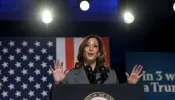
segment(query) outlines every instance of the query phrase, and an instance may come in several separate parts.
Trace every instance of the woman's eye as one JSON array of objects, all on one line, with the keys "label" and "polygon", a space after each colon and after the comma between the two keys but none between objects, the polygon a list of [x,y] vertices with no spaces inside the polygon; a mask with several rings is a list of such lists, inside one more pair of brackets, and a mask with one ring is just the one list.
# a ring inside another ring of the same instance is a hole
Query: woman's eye
[{"label": "woman's eye", "polygon": [[94,47],[99,47],[96,45],[94,45]]},{"label": "woman's eye", "polygon": [[89,46],[87,43],[86,46]]}]

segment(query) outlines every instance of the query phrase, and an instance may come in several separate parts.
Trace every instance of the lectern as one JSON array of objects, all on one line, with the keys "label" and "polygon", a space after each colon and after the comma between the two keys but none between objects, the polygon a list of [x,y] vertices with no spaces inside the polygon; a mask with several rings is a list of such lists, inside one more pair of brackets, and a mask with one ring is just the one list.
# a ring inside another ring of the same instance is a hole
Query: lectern
[{"label": "lectern", "polygon": [[130,84],[103,84],[105,85],[99,84],[83,84],[73,85],[67,84],[69,85],[63,84],[54,84],[52,90],[51,100],[145,100],[144,89],[142,85]]}]

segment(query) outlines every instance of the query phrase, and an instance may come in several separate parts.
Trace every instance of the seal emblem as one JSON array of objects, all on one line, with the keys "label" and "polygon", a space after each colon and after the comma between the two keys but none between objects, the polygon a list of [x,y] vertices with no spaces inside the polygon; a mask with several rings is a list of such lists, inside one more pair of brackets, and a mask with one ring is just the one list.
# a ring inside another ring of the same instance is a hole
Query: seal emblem
[{"label": "seal emblem", "polygon": [[94,92],[90,94],[83,100],[114,100],[114,98],[108,94],[103,92]]}]

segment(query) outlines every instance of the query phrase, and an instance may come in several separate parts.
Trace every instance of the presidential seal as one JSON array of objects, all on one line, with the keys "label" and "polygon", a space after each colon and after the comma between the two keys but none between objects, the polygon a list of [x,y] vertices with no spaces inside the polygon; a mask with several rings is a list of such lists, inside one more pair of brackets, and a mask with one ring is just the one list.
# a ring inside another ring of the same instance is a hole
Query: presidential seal
[{"label": "presidential seal", "polygon": [[114,98],[108,94],[103,92],[95,92],[90,94],[83,100],[114,100]]}]

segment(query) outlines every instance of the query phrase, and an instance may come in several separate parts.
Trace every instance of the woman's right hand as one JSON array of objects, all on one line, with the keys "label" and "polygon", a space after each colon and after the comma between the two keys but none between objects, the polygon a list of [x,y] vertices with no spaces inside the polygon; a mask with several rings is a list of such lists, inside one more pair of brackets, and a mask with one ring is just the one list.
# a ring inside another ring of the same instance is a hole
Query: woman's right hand
[{"label": "woman's right hand", "polygon": [[64,74],[63,69],[63,63],[62,61],[60,65],[60,61],[58,59],[55,63],[55,59],[54,61],[54,70],[51,65],[50,68],[52,72],[55,84],[59,84],[63,79],[64,81],[64,79],[69,71],[68,69]]}]

